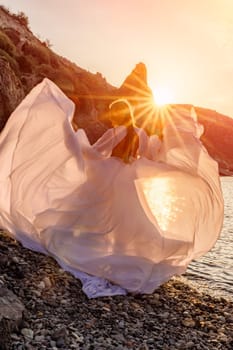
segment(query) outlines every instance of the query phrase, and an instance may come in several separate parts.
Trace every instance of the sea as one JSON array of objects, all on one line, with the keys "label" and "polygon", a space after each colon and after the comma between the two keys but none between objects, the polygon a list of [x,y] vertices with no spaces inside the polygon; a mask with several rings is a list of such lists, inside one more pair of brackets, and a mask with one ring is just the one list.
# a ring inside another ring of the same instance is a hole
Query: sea
[{"label": "sea", "polygon": [[224,221],[222,231],[220,237],[211,251],[209,252],[201,258],[192,262],[189,266],[185,275],[186,279],[206,291],[219,297],[225,297],[233,300],[233,177],[221,177],[221,182],[224,200]]}]

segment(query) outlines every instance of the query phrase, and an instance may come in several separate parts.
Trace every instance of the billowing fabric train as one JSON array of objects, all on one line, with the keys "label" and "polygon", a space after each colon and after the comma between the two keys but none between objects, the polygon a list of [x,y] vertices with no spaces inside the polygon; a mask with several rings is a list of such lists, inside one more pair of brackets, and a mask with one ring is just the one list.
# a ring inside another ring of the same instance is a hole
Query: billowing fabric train
[{"label": "billowing fabric train", "polygon": [[161,284],[174,275],[183,273],[192,259],[200,257],[212,248],[219,236],[223,220],[223,200],[216,162],[209,156],[199,139],[202,129],[197,123],[193,115],[170,114],[164,122],[163,141],[154,135],[150,137],[141,129],[136,129],[139,139],[138,156],[128,165],[120,159],[111,155],[113,148],[126,136],[126,126],[109,129],[94,145],[90,144],[84,130],[74,131],[71,123],[74,111],[74,104],[49,79],[45,79],[34,88],[12,114],[0,136],[0,181],[1,185],[0,200],[0,225],[27,248],[53,256],[64,269],[71,272],[83,282],[83,289],[89,297],[104,295],[123,294],[127,292],[140,293],[151,293]]}]

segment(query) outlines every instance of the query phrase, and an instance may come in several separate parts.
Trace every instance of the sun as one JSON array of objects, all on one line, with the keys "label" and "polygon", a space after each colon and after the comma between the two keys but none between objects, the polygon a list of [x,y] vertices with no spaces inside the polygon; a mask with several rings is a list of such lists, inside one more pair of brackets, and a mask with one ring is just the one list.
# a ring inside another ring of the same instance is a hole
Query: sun
[{"label": "sun", "polygon": [[173,91],[167,87],[156,87],[153,91],[154,102],[157,106],[161,107],[175,102],[175,99]]}]

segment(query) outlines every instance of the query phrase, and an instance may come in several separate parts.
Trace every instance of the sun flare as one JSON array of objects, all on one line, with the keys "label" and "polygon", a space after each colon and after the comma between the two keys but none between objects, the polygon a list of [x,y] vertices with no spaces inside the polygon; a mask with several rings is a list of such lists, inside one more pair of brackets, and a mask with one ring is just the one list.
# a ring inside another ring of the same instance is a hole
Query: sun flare
[{"label": "sun flare", "polygon": [[153,90],[154,103],[158,106],[162,106],[176,102],[175,101],[175,100],[173,92],[169,88],[165,87],[158,87],[154,89]]}]

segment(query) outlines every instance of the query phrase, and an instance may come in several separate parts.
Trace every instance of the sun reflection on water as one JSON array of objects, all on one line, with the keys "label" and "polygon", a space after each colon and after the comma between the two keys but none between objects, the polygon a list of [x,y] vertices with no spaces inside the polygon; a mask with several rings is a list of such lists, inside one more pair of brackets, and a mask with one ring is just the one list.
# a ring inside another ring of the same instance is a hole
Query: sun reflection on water
[{"label": "sun reflection on water", "polygon": [[166,231],[173,227],[175,222],[177,222],[180,218],[180,214],[183,214],[183,209],[185,205],[185,198],[183,195],[176,193],[174,186],[173,180],[168,177],[161,178],[157,176],[156,178],[144,179],[143,184],[143,192],[145,197],[147,201],[147,204],[152,214],[156,219],[157,222],[162,230]]}]

